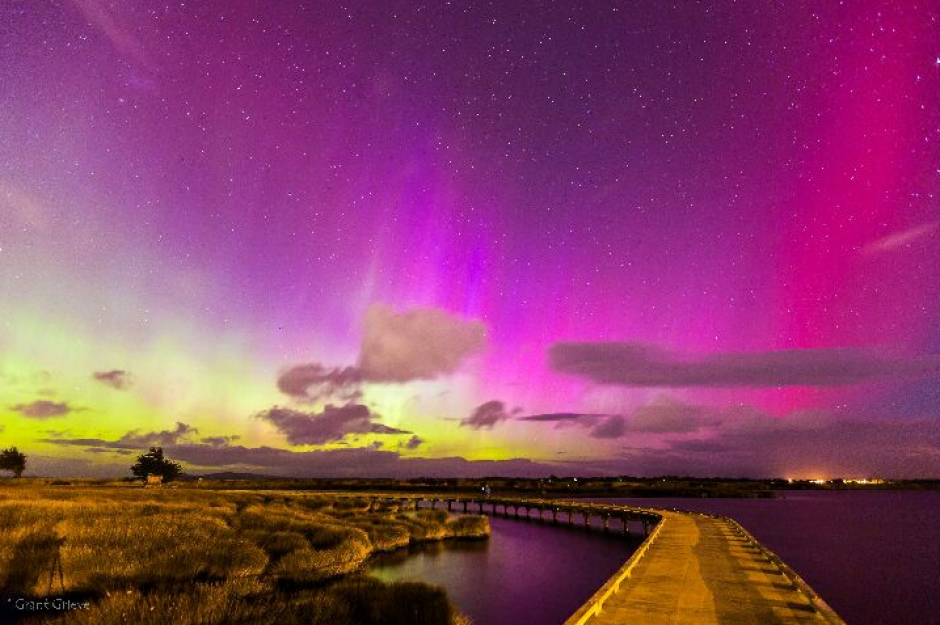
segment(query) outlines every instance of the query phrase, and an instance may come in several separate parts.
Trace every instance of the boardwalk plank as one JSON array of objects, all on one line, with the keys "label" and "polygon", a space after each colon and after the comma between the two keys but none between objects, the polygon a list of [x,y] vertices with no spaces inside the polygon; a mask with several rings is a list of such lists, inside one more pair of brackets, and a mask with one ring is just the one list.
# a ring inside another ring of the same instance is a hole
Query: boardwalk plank
[{"label": "boardwalk plank", "polygon": [[603,625],[613,624],[728,625],[766,625],[800,623],[825,623],[809,601],[761,551],[739,537],[722,518],[665,512],[666,521],[657,539],[619,590],[604,603],[602,612],[590,620],[590,624]]}]

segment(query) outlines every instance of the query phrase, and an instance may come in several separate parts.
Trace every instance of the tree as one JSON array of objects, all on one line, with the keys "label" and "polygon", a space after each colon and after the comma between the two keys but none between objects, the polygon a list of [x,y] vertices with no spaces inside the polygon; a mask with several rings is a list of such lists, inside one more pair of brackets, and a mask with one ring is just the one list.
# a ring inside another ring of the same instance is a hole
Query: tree
[{"label": "tree", "polygon": [[164,481],[170,481],[179,476],[182,471],[181,465],[166,458],[161,447],[151,447],[149,452],[138,457],[136,464],[131,467],[132,473],[139,478],[146,479],[148,475],[158,475],[162,477]]},{"label": "tree", "polygon": [[20,478],[25,469],[26,465],[26,455],[18,451],[16,447],[11,448],[0,451],[0,470],[9,471],[13,472],[15,478]]}]

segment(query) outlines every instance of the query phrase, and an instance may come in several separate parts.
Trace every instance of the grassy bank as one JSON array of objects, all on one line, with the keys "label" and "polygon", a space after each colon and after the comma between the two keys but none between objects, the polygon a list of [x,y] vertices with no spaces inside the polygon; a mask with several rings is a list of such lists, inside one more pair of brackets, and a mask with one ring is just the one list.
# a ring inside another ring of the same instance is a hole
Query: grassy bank
[{"label": "grassy bank", "polygon": [[54,610],[12,611],[6,599],[68,596],[91,606],[60,616],[62,622],[93,623],[224,623],[447,624],[462,622],[442,589],[422,584],[384,584],[359,574],[368,557],[377,552],[397,549],[413,543],[459,537],[488,537],[490,525],[485,517],[452,517],[442,511],[407,511],[389,503],[372,509],[367,500],[298,493],[203,491],[189,488],[95,487],[36,485],[0,485],[0,580],[7,618],[45,621],[57,616]]}]

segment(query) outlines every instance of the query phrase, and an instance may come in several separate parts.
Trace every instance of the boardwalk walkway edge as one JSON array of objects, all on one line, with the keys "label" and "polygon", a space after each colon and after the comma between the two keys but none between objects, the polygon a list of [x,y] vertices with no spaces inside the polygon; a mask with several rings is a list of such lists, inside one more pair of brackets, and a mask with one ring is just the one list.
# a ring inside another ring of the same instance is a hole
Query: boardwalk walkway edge
[{"label": "boardwalk walkway edge", "polygon": [[408,509],[462,507],[465,513],[476,507],[480,513],[530,519],[559,524],[559,516],[567,516],[567,527],[573,527],[575,515],[582,517],[583,527],[590,528],[589,518],[597,517],[606,533],[613,518],[622,521],[624,535],[628,534],[628,525],[641,524],[645,539],[622,566],[563,625],[621,625],[625,623],[668,623],[674,625],[791,625],[845,625],[844,621],[797,573],[733,519],[726,516],[664,507],[640,507],[571,500],[464,496],[448,494],[418,493],[401,494],[332,492],[336,495],[368,499],[370,509],[381,500]]},{"label": "boardwalk walkway edge", "polygon": [[629,578],[632,571],[655,541],[667,520],[661,517],[654,529],[627,561],[579,610],[566,621],[563,625],[584,625],[592,617],[601,611],[604,603],[610,596],[619,591],[620,585]]},{"label": "boardwalk walkway edge", "polygon": [[732,518],[724,516],[723,519],[741,536],[762,552],[772,563],[776,565],[798,590],[806,596],[814,607],[825,620],[833,625],[846,625],[844,620],[801,577],[778,556],[750,534],[742,525]]}]

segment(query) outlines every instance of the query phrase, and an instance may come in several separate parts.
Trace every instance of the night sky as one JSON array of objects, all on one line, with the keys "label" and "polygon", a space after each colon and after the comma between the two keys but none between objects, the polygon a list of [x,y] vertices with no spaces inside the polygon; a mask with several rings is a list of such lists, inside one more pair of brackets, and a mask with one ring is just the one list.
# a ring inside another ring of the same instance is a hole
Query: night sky
[{"label": "night sky", "polygon": [[232,470],[285,475],[575,475],[940,476],[940,5],[930,2],[357,2],[140,2],[3,0],[0,4],[0,446],[16,445],[31,457],[30,474],[122,476],[138,451],[157,443],[194,472]]}]

